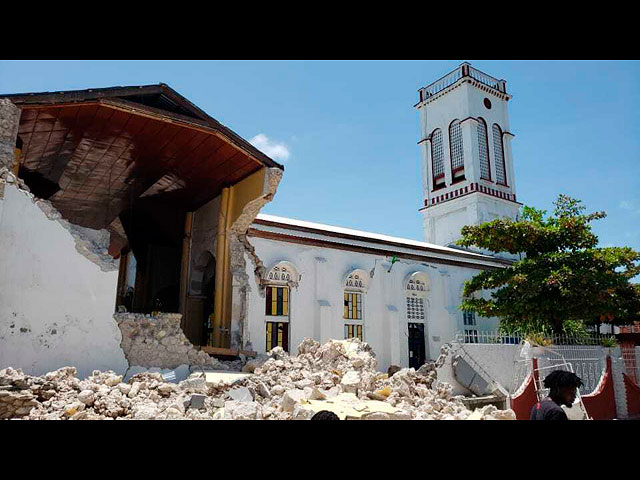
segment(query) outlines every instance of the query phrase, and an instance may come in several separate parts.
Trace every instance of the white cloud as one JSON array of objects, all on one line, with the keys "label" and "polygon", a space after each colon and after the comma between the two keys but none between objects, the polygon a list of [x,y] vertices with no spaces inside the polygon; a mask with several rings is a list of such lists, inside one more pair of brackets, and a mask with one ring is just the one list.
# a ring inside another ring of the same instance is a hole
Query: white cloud
[{"label": "white cloud", "polygon": [[269,139],[265,134],[261,133],[250,139],[250,143],[274,160],[284,162],[288,160],[290,156],[290,150],[286,144]]},{"label": "white cloud", "polygon": [[636,200],[624,200],[620,202],[619,207],[625,210],[631,211],[631,212],[636,214],[640,214],[640,202]]}]

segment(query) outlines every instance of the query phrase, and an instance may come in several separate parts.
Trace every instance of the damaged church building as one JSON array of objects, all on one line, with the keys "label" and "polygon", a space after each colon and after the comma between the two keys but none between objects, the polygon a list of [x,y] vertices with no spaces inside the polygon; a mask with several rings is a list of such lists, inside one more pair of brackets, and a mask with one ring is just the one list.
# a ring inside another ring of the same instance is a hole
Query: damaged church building
[{"label": "damaged church building", "polygon": [[[284,168],[164,84],[149,86],[13,95],[0,99],[0,319],[0,365],[20,367],[27,373],[40,374],[69,364],[76,367],[81,377],[98,368],[123,372],[131,365],[167,367],[204,362],[209,357],[196,347],[206,345],[206,320],[214,317],[212,347],[230,347],[239,344],[245,306],[233,299],[244,299],[244,265],[238,266],[238,251],[246,248],[245,233],[261,207],[273,197]],[[151,326],[147,314],[161,322],[163,328]],[[145,320],[153,335],[138,331]]]},{"label": "damaged church building", "polygon": [[0,368],[12,366],[35,376],[68,365],[76,366],[80,378],[97,369],[123,373],[131,367],[175,368],[180,365],[208,365],[212,355],[261,354],[277,346],[292,353],[306,337],[320,341],[357,337],[370,344],[383,371],[391,365],[417,367],[438,357],[441,346],[460,334],[472,337],[497,326],[497,319],[478,318],[459,309],[464,282],[482,270],[502,268],[510,259],[454,247],[462,226],[502,218],[514,218],[520,205],[516,200],[505,83],[463,64],[442,79],[419,90],[417,109],[420,117],[423,187],[420,209],[424,219],[424,242],[258,213],[275,196],[284,168],[164,84],[49,93],[0,95]]}]

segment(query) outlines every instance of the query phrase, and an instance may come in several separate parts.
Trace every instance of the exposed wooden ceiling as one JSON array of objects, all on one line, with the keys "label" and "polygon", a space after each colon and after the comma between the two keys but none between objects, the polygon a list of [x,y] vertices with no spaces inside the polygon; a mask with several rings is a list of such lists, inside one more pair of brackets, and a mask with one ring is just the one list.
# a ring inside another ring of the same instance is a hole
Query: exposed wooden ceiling
[{"label": "exposed wooden ceiling", "polygon": [[195,210],[218,195],[223,187],[234,184],[264,166],[283,168],[236,134],[213,119],[165,85],[145,87],[119,87],[107,89],[7,96],[22,108],[19,137],[22,142],[21,176],[36,187],[34,193],[47,197],[66,219],[76,224],[95,229],[107,227],[125,209],[141,197],[162,199],[187,210]]}]

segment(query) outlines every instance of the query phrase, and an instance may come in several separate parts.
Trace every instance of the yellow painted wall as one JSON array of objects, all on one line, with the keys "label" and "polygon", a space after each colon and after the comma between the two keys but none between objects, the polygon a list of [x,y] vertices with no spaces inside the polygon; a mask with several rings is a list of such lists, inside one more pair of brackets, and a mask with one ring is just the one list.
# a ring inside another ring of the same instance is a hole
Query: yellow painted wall
[{"label": "yellow painted wall", "polygon": [[221,335],[220,330],[216,327],[221,326],[230,331],[231,323],[232,288],[232,279],[230,271],[230,253],[228,232],[243,213],[246,205],[264,195],[265,183],[265,176],[268,170],[264,167],[258,171],[234,185],[229,187],[227,204],[225,210],[225,201],[222,202],[220,212],[219,227],[224,226],[218,235],[218,257],[216,261],[216,276],[223,281],[217,284],[223,287],[216,292],[214,332],[214,347],[230,347],[230,334]]}]

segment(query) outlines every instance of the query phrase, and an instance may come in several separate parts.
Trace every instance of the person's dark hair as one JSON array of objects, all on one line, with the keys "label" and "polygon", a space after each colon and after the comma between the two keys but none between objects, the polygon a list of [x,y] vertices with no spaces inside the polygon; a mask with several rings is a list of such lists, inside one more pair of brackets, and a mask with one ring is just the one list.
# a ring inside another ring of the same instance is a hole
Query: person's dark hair
[{"label": "person's dark hair", "polygon": [[561,388],[568,387],[574,387],[578,388],[583,385],[582,380],[576,375],[574,373],[562,370],[556,370],[547,375],[543,383],[544,387],[548,388],[552,391],[555,391]]},{"label": "person's dark hair", "polygon": [[330,411],[326,410],[322,410],[317,412],[311,417],[311,420],[339,420],[339,417],[334,413]]}]

